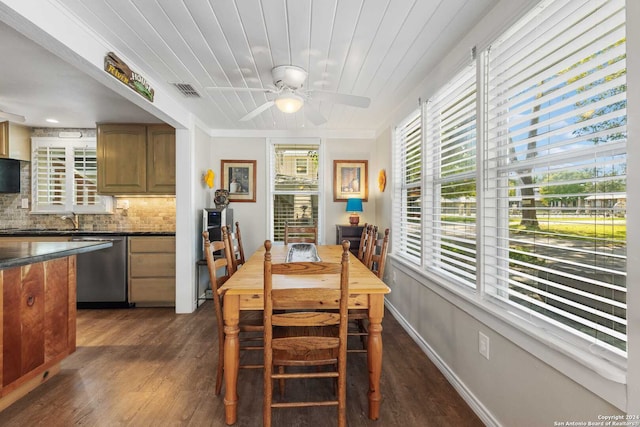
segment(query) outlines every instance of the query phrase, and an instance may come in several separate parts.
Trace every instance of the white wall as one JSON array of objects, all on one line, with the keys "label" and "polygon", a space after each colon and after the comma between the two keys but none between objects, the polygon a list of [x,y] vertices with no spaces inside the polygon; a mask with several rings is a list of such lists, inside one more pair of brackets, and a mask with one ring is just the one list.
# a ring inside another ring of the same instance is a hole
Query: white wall
[{"label": "white wall", "polygon": [[[196,309],[195,300],[207,289],[208,278],[205,266],[198,267],[200,275],[195,269],[196,261],[202,258],[201,221],[202,209],[209,206],[210,202],[208,188],[202,179],[203,175],[209,168],[213,168],[210,161],[210,155],[211,139],[201,125],[194,125],[191,133],[192,145],[190,152],[188,164],[177,163],[177,180],[187,180],[186,187],[177,193],[177,209],[182,210],[185,224],[184,233],[177,242],[177,250],[185,253],[177,252],[177,259],[176,300],[184,303],[176,306],[176,311],[180,313],[189,313]],[[190,195],[191,201],[183,199],[186,191]],[[178,152],[177,157],[180,158],[184,153]],[[199,278],[198,291],[196,289],[196,282]]]},{"label": "white wall", "polygon": [[368,201],[363,203],[363,211],[360,215],[360,224],[375,222],[376,209],[378,197],[375,184],[375,177],[378,173],[374,169],[375,141],[368,139],[360,139],[333,138],[322,140],[325,146],[324,173],[325,181],[324,204],[325,208],[324,215],[324,225],[322,241],[328,244],[336,244],[336,224],[349,224],[349,213],[345,211],[346,202],[333,202],[333,161],[338,160],[366,160],[368,164]]},{"label": "white wall", "polygon": [[[266,217],[267,203],[267,177],[266,138],[211,138],[209,161],[209,168],[213,169],[216,175],[215,180],[214,190],[220,188],[221,166],[221,160],[256,160],[256,202],[232,202],[227,206],[233,209],[234,221],[240,222],[245,257],[249,257],[262,244],[267,237]],[[208,207],[214,207],[211,201]]]},{"label": "white wall", "polygon": [[[234,220],[240,222],[245,252],[245,256],[250,256],[268,237],[267,197],[268,193],[268,168],[267,155],[269,142],[267,138],[243,137],[215,137],[211,139],[210,154],[210,166],[216,173],[216,189],[220,184],[220,160],[257,160],[257,186],[256,203],[230,203],[228,207],[233,208]],[[345,202],[333,202],[332,184],[333,180],[333,160],[354,159],[372,161],[372,157],[375,141],[368,139],[349,138],[349,139],[331,138],[320,141],[324,145],[323,182],[324,190],[323,201],[325,209],[320,239],[327,243],[335,244],[335,224],[348,224],[348,215],[345,211]],[[375,218],[376,195],[370,165],[369,172],[369,202],[364,204],[364,211],[361,217],[361,222],[372,222]],[[287,139],[279,136],[278,140]]]}]

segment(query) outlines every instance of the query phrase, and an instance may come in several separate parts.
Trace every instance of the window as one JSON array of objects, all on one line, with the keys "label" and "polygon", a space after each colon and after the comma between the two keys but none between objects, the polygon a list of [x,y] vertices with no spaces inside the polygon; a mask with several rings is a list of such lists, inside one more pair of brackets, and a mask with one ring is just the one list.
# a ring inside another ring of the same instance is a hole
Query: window
[{"label": "window", "polygon": [[[476,66],[462,72],[429,99],[424,108],[424,136],[420,135],[420,112],[413,113],[395,134],[396,176],[394,223],[401,224],[394,238],[394,253],[449,280],[445,282],[473,288],[490,309],[507,309],[515,324],[525,319],[581,348],[588,348],[621,365],[627,354],[626,257],[626,156],[627,150],[625,18],[624,0],[612,0],[577,4],[569,0],[546,0],[480,54]],[[417,226],[422,232],[424,243],[420,246],[418,234],[409,232]]]},{"label": "window", "polygon": [[472,64],[427,102],[425,124],[425,156],[427,167],[425,171],[425,193],[426,203],[423,217],[424,227],[430,237],[425,243],[425,260],[427,267],[474,287],[476,286],[476,98],[476,67]]},{"label": "window", "polygon": [[280,140],[271,144],[271,169],[272,219],[273,241],[284,241],[284,228],[285,222],[301,225],[311,225],[318,220],[318,209],[320,189],[319,184],[319,141],[307,144],[301,143],[292,144]]},{"label": "window", "polygon": [[108,196],[101,196],[97,194],[97,178],[96,145],[95,139],[87,138],[76,140],[67,140],[56,138],[33,138],[32,178],[32,213],[62,213],[73,212],[78,214],[87,213],[111,213],[112,207],[112,198]]},{"label": "window", "polygon": [[491,169],[485,171],[486,198],[496,202],[485,206],[486,263],[493,266],[484,279],[487,294],[525,310],[532,322],[537,323],[542,319],[614,353],[626,355],[626,108],[625,15],[623,0],[587,3],[590,7],[565,0],[545,2],[492,45],[487,55],[488,117],[487,163]]},{"label": "window", "polygon": [[395,222],[399,226],[394,228],[394,252],[417,264],[421,263],[422,245],[422,214],[421,201],[422,189],[422,117],[420,109],[411,115],[405,122],[396,128],[395,135],[396,146],[395,153],[395,196],[396,200],[394,212]]}]

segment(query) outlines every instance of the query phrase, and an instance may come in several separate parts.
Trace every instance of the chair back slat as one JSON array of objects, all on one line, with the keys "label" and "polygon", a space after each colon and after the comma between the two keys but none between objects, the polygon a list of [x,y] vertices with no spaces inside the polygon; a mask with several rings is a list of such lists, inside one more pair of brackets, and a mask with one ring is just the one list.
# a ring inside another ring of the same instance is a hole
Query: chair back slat
[{"label": "chair back slat", "polygon": [[335,337],[287,337],[273,341],[273,349],[289,352],[302,353],[309,351],[327,350],[335,348],[339,346],[339,338]]},{"label": "chair back slat", "polygon": [[302,309],[319,309],[328,308],[339,309],[339,304],[341,296],[339,289],[321,289],[315,288],[307,289],[304,288],[300,289],[273,290],[272,295],[274,303],[274,309],[281,310],[288,310],[297,308]]},{"label": "chair back slat", "polygon": [[378,231],[378,227],[370,224],[369,228],[367,240],[367,244],[364,257],[362,261],[367,267],[370,265],[371,259],[374,253],[376,244]]},{"label": "chair back slat", "polygon": [[306,327],[313,326],[321,326],[321,327],[334,325],[338,325],[340,321],[340,317],[339,313],[334,313],[311,311],[306,311],[304,312],[294,312],[282,314],[274,314],[272,318],[272,324],[276,326],[302,326]]},{"label": "chair back slat", "polygon": [[285,222],[285,226],[284,241],[285,244],[294,243],[311,243],[318,244],[318,233],[317,222],[314,221],[314,225],[291,225],[289,222]]},{"label": "chair back slat", "polygon": [[362,231],[358,250],[357,257],[360,261],[363,261],[364,259],[366,249],[366,245],[368,240],[369,234],[369,224],[365,223]]}]

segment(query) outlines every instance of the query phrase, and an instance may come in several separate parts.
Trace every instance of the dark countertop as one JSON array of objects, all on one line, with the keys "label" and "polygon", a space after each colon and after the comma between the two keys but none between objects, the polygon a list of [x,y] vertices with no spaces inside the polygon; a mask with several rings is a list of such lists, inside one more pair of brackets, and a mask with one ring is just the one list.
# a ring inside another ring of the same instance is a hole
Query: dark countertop
[{"label": "dark countertop", "polygon": [[12,228],[8,229],[0,229],[0,237],[23,236],[74,236],[78,235],[87,236],[104,236],[115,235],[138,236],[175,236],[175,231],[128,231],[124,230],[112,231],[86,230],[60,229],[27,229]]},{"label": "dark countertop", "polygon": [[90,242],[0,242],[0,269],[16,267],[73,255],[108,248],[112,246],[112,242],[108,241],[92,241]]}]

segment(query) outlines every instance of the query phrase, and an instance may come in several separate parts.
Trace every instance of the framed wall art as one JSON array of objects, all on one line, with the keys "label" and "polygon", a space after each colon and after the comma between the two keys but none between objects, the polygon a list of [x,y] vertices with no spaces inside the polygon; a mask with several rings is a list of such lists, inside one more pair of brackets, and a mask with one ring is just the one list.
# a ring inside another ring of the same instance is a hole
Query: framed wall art
[{"label": "framed wall art", "polygon": [[350,198],[361,198],[365,203],[368,199],[368,160],[334,160],[333,164],[334,168],[334,202],[345,201]]},{"label": "framed wall art", "polygon": [[231,202],[256,202],[256,160],[221,160],[221,187],[229,192],[228,200]]}]

